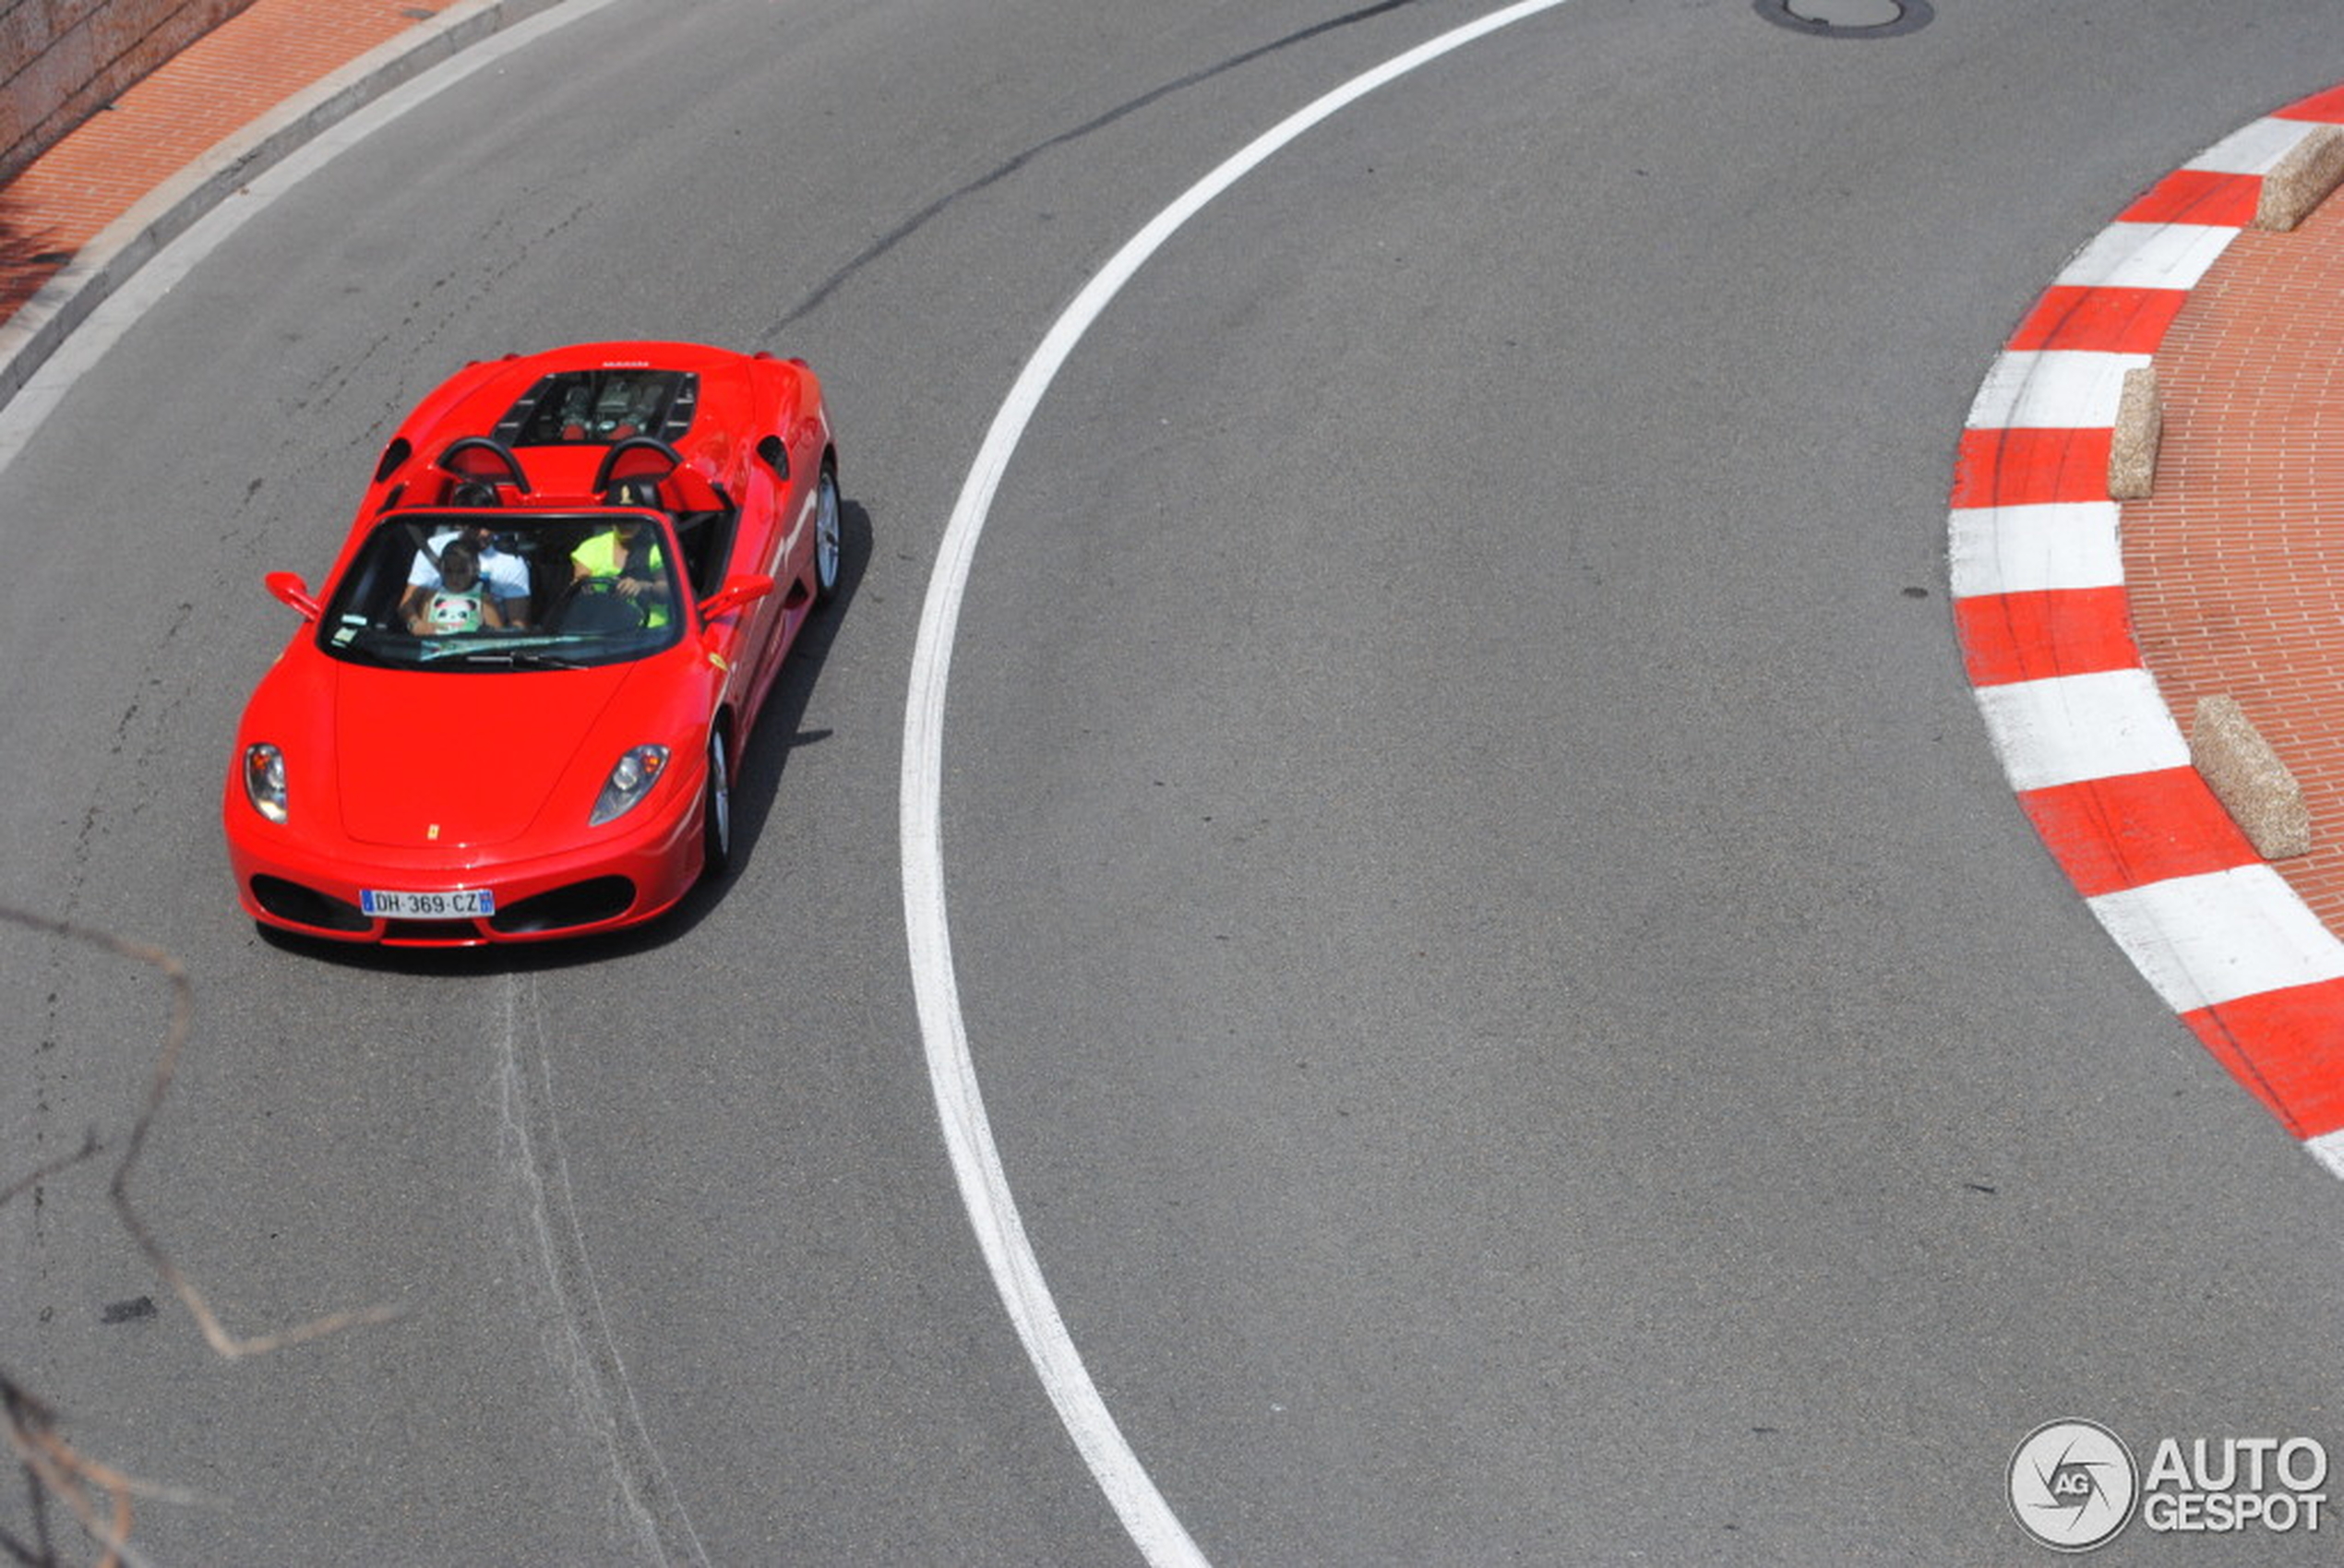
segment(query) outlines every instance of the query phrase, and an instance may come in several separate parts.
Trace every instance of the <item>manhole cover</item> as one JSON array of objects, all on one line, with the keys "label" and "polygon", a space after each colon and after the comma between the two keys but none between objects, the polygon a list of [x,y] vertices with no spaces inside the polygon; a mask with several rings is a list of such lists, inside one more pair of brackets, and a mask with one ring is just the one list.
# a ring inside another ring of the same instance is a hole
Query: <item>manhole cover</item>
[{"label": "manhole cover", "polygon": [[1926,0],[1753,0],[1754,8],[1762,18],[1779,25],[1814,37],[1884,38],[1915,31],[1933,18],[1933,11]]}]

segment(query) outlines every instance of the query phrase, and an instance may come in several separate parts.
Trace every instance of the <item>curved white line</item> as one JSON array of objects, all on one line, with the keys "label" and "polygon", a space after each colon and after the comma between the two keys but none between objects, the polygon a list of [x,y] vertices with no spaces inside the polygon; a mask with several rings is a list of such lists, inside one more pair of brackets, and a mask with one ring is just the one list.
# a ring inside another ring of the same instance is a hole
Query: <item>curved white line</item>
[{"label": "curved white line", "polygon": [[904,729],[900,802],[903,886],[912,975],[933,1092],[957,1182],[999,1293],[1063,1423],[1130,1537],[1155,1568],[1205,1564],[1204,1558],[1142,1466],[1102,1401],[1061,1320],[1026,1236],[994,1143],[972,1060],[951,955],[940,848],[941,736],[951,652],[969,569],[1000,478],[1031,418],[1065,360],[1119,291],[1166,241],[1215,197],[1303,133],[1378,88],[1493,31],[1563,4],[1566,0],[1523,0],[1427,42],[1362,75],[1298,111],[1218,166],[1135,234],[1087,283],[1043,339],[996,414],[947,526],[932,572],[913,658]]}]

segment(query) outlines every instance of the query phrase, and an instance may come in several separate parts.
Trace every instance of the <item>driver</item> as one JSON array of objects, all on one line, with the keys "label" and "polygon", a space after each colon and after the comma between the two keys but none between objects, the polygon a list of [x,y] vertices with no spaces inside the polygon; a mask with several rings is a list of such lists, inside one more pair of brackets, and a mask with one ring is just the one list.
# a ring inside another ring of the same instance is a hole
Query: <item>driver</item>
[{"label": "driver", "polygon": [[[648,628],[664,627],[669,619],[668,575],[659,532],[641,518],[621,518],[608,530],[591,535],[572,552],[573,582],[600,580],[611,581],[616,592],[629,601],[651,595],[644,624]],[[622,481],[612,488],[607,499],[614,506],[654,508],[659,505],[656,488],[639,481]]]}]

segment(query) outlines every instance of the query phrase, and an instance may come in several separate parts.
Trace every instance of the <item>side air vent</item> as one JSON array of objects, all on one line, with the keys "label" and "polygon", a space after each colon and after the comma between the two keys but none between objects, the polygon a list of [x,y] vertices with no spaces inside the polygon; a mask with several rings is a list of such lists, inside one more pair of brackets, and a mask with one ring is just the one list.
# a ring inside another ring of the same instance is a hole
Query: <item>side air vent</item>
[{"label": "side air vent", "polygon": [[393,438],[384,450],[374,474],[374,482],[378,484],[389,478],[406,463],[413,454],[413,446],[404,437]]}]

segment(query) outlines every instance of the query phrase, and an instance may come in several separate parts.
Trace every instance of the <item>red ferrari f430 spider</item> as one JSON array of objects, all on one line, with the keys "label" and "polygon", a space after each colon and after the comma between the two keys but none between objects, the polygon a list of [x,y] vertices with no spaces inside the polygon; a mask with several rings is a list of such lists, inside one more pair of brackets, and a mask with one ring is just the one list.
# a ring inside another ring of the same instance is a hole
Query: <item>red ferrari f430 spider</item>
[{"label": "red ferrari f430 spider", "polygon": [[839,582],[841,530],[836,452],[819,380],[802,361],[677,343],[617,341],[473,363],[425,398],[387,444],[347,542],[317,592],[290,572],[270,573],[267,585],[304,623],[248,701],[229,761],[222,810],[229,859],[243,907],[263,926],[346,941],[452,946],[572,936],[643,922],[668,909],[731,854],[731,788],[747,739],[795,639]]}]

